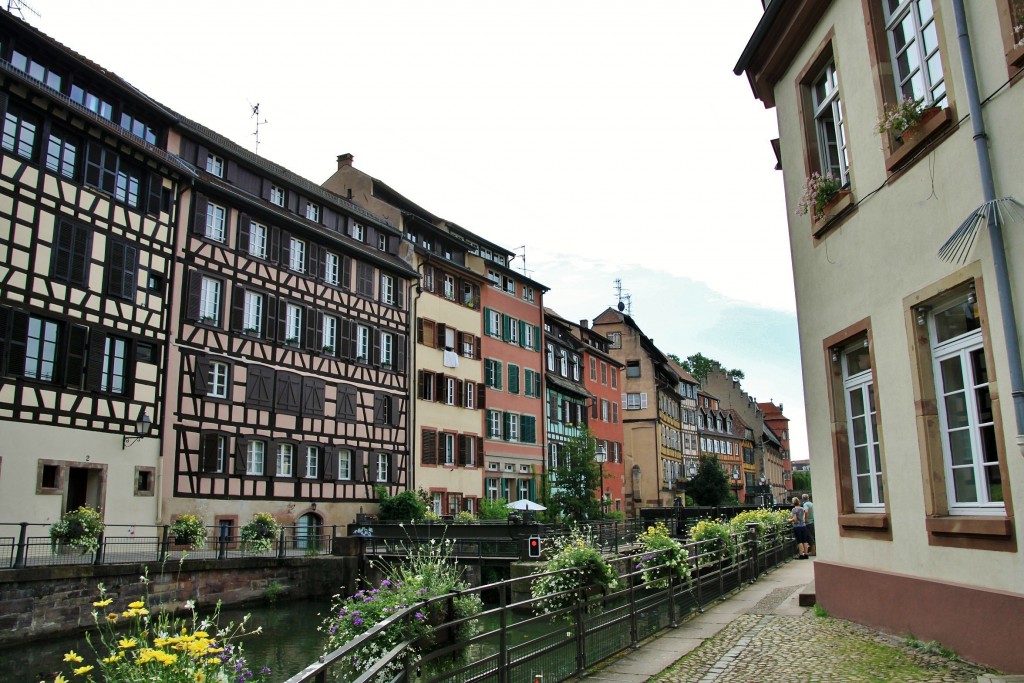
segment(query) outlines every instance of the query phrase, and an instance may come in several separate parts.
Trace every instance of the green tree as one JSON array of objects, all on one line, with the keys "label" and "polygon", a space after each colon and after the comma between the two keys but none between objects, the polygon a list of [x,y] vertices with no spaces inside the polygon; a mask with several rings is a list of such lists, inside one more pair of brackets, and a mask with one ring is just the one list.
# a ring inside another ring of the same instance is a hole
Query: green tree
[{"label": "green tree", "polygon": [[792,472],[793,484],[794,491],[811,492],[811,478],[809,472]]},{"label": "green tree", "polygon": [[507,502],[505,498],[498,498],[493,500],[485,498],[479,502],[479,518],[485,520],[494,520],[507,519],[509,515],[509,510],[506,506]]},{"label": "green tree", "polygon": [[558,466],[550,470],[553,480],[550,497],[551,506],[566,516],[578,521],[590,518],[597,518],[600,514],[600,504],[594,492],[602,486],[600,467],[595,460],[595,442],[588,429],[581,434],[575,437],[562,448],[559,453]]},{"label": "green tree", "polygon": [[695,504],[699,506],[714,506],[727,502],[731,494],[727,477],[719,464],[716,455],[705,455],[700,457],[700,463],[696,475],[691,479],[687,488],[688,495],[692,497]]},{"label": "green tree", "polygon": [[415,491],[407,490],[392,496],[383,485],[379,485],[374,487],[379,499],[379,520],[384,521],[416,521],[424,518],[427,507],[424,503],[421,496]]},{"label": "green tree", "polygon": [[[683,361],[676,361],[696,379],[701,383],[712,370],[720,370],[729,376],[739,380],[745,379],[745,374],[742,370],[738,369],[727,370],[720,362],[712,358],[707,357],[698,352],[689,356]],[[670,358],[677,359],[677,356],[669,355]]]}]

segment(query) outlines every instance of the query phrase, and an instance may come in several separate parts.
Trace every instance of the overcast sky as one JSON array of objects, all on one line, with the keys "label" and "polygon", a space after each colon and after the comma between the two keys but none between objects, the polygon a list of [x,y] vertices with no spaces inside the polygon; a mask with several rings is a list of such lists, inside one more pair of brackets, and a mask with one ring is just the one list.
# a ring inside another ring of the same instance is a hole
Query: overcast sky
[{"label": "overcast sky", "polygon": [[[430,211],[522,254],[530,276],[551,288],[545,302],[569,320],[591,319],[616,302],[615,278],[631,297],[633,318],[662,351],[683,357],[699,351],[747,374],[742,386],[759,400],[782,402],[791,421],[793,459],[808,458],[793,290],[782,183],[769,141],[778,135],[773,111],[766,111],[732,69],[762,12],[761,1],[450,0],[212,1],[142,2],[138,0],[26,0],[42,17],[25,10],[25,18],[44,32],[125,79],[161,103],[319,184],[331,175],[339,153],[353,153],[356,167],[382,180]],[[251,107],[258,104],[259,150]]]}]

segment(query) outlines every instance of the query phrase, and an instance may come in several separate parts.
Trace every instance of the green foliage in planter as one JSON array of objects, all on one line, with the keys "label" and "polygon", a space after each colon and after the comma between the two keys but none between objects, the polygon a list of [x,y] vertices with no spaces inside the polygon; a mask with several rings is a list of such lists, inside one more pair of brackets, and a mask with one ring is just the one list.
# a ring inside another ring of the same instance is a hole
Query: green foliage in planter
[{"label": "green foliage in planter", "polygon": [[192,514],[185,514],[178,517],[170,527],[169,531],[174,538],[175,544],[187,546],[196,550],[204,548],[206,543],[207,533],[203,520]]},{"label": "green foliage in planter", "polygon": [[[533,583],[532,596],[540,599],[536,605],[545,613],[562,610],[576,604],[581,589],[597,587],[603,590],[614,590],[618,584],[618,578],[611,566],[605,561],[599,550],[595,547],[576,530],[568,536],[554,539],[554,547],[549,559],[540,570],[541,574]],[[573,614],[567,613],[564,618],[571,620]]]},{"label": "green foliage in planter", "polygon": [[[318,629],[325,634],[325,652],[333,651],[354,639],[394,613],[432,598],[464,590],[468,587],[462,576],[462,570],[451,557],[452,541],[432,539],[428,542],[404,548],[405,558],[382,567],[384,576],[378,587],[359,590],[349,597],[333,596],[331,612]],[[343,680],[348,680],[361,673],[397,645],[408,640],[416,640],[411,656],[415,659],[419,650],[430,644],[430,636],[438,626],[450,620],[475,616],[481,612],[482,604],[478,595],[457,595],[450,600],[452,609],[449,614],[449,600],[441,600],[414,611],[409,618],[396,621],[351,655],[343,669]],[[465,622],[454,629],[455,640],[463,640],[473,636],[473,622]],[[378,680],[388,680],[400,670],[401,662],[395,662],[384,669]]]},{"label": "green foliage in planter", "polygon": [[99,512],[87,506],[82,506],[77,509],[64,514],[61,519],[52,525],[50,529],[51,547],[52,551],[56,552],[58,545],[69,546],[77,548],[83,553],[96,551],[99,546],[99,538],[105,526],[102,521]]},{"label": "green foliage in planter", "polygon": [[484,499],[480,501],[479,508],[479,519],[486,520],[504,520],[508,518],[510,510],[506,507],[507,501],[505,498],[498,498],[493,500],[489,499]]},{"label": "green foliage in planter", "polygon": [[824,219],[824,208],[831,200],[837,196],[842,188],[842,183],[830,173],[822,175],[815,171],[808,179],[803,193],[798,203],[798,207],[795,212],[797,216],[812,213],[814,220]]},{"label": "green foliage in planter", "polygon": [[708,565],[723,560],[731,560],[736,556],[737,548],[736,542],[732,535],[732,528],[728,522],[720,520],[701,520],[690,529],[690,541],[699,543],[697,567]]},{"label": "green foliage in planter", "polygon": [[878,123],[878,131],[882,134],[890,133],[898,134],[921,121],[924,108],[923,103],[916,100],[912,97],[908,97],[895,104],[886,108]]},{"label": "green foliage in planter", "polygon": [[268,513],[258,513],[253,516],[252,520],[241,528],[240,537],[240,543],[242,550],[250,552],[265,552],[270,551],[279,534],[279,526],[273,516]]},{"label": "green foliage in planter", "polygon": [[662,522],[658,522],[639,535],[638,540],[641,547],[641,554],[635,568],[642,570],[642,578],[649,587],[659,589],[668,588],[670,577],[675,576],[677,583],[690,580],[689,558],[686,548],[672,538],[668,529]]},{"label": "green foliage in planter", "polygon": [[476,521],[476,517],[471,513],[467,511],[460,511],[455,517],[455,522],[462,524],[469,524]]},{"label": "green foliage in planter", "polygon": [[378,484],[375,489],[379,502],[379,512],[378,516],[381,521],[415,521],[423,519],[427,508],[417,491],[408,490],[396,495],[390,495],[386,487]]},{"label": "green foliage in planter", "polygon": [[786,510],[773,510],[765,508],[760,508],[755,510],[746,510],[733,517],[730,521],[730,525],[734,534],[747,534],[746,525],[750,523],[756,523],[759,543],[765,547],[773,547],[783,542],[783,534],[786,529],[790,512]]}]

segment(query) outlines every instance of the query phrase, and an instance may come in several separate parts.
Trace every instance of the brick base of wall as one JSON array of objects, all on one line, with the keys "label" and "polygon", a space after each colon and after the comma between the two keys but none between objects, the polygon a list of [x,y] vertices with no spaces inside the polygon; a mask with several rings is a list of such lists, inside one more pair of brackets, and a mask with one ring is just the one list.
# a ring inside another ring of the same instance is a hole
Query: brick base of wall
[{"label": "brick base of wall", "polygon": [[220,601],[225,607],[243,606],[265,601],[264,592],[275,583],[281,586],[281,600],[328,596],[341,592],[342,586],[353,586],[359,571],[359,557],[322,557],[312,558],[251,558],[218,561],[188,560],[181,563],[149,563],[133,565],[69,566],[35,568],[0,572],[0,602],[4,607],[0,617],[0,646],[62,635],[72,635],[93,627],[93,602],[99,598],[98,584],[102,583],[109,597],[115,598],[110,608],[125,609],[129,602],[143,598],[150,610],[160,609],[181,610],[186,600],[194,600],[200,609],[207,610]]}]

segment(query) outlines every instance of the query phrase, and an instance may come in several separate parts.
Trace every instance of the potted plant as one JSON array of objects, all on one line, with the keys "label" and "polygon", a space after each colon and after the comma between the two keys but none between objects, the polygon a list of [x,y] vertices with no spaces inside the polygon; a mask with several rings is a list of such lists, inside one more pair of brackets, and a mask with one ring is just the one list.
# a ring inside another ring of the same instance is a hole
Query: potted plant
[{"label": "potted plant", "polygon": [[[589,594],[615,589],[618,585],[618,577],[597,548],[576,529],[569,536],[555,538],[553,552],[538,573],[542,574],[533,582],[532,595],[537,601],[537,607],[545,614],[564,610],[575,605],[582,591]],[[561,614],[562,618],[572,621],[573,617],[571,612]]]},{"label": "potted plant", "polygon": [[886,108],[878,123],[878,129],[881,134],[892,134],[899,142],[904,142],[914,139],[921,125],[939,111],[939,107],[926,107],[923,102],[908,97],[894,105]]},{"label": "potted plant", "polygon": [[259,330],[254,327],[247,327],[242,330],[246,334],[257,336],[259,335]]},{"label": "potted plant", "polygon": [[334,352],[334,347],[330,345],[324,345],[322,348],[322,352],[326,354],[331,354],[331,356]]},{"label": "potted plant", "polygon": [[829,173],[823,175],[813,171],[807,182],[796,211],[796,215],[812,214],[815,221],[824,218],[826,206],[839,195],[842,188],[841,182]]},{"label": "potted plant", "polygon": [[95,552],[99,546],[99,539],[105,526],[98,511],[86,506],[82,506],[77,509],[66,513],[55,523],[50,527],[51,548],[55,553],[59,547],[71,547],[79,549],[83,554],[87,552]]},{"label": "potted plant", "polygon": [[186,546],[192,549],[197,550],[205,547],[207,535],[207,530],[203,522],[203,520],[192,514],[185,514],[178,517],[170,527],[170,532],[173,536],[175,545]]},{"label": "potted plant", "polygon": [[299,338],[297,337],[289,337],[285,339],[285,343],[288,345],[297,346],[299,343]]},{"label": "potted plant", "polygon": [[279,533],[279,527],[273,516],[268,513],[256,513],[251,520],[241,528],[240,535],[241,547],[244,551],[255,552],[267,552],[273,547],[273,543]]}]

